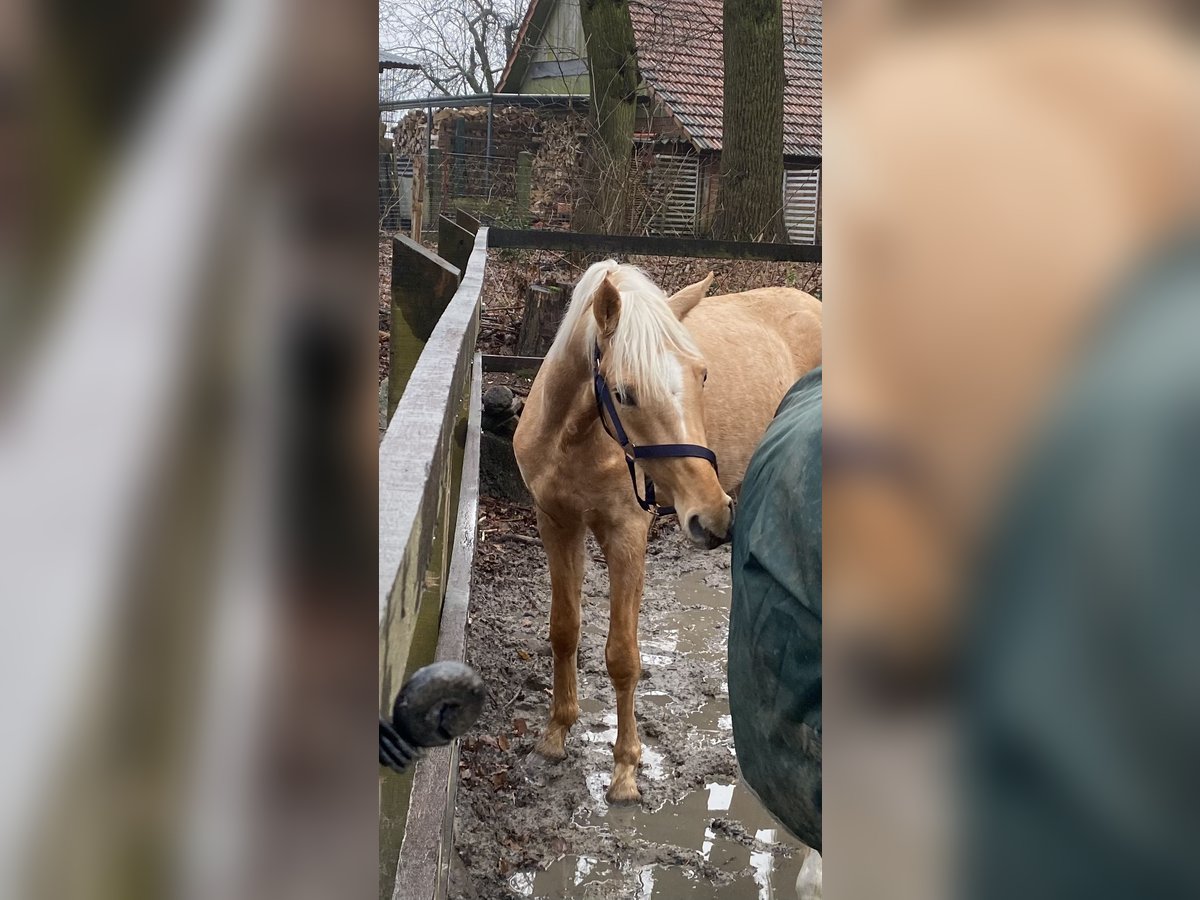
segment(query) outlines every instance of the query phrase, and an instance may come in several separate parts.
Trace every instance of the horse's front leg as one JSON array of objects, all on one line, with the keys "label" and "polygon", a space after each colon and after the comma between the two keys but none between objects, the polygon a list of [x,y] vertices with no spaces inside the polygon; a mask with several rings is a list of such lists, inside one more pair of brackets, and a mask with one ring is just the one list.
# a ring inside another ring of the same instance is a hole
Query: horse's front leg
[{"label": "horse's front leg", "polygon": [[639,515],[634,519],[597,528],[596,533],[608,566],[610,585],[610,619],[606,650],[607,668],[617,696],[617,736],[614,748],[614,772],[606,797],[610,803],[626,803],[641,800],[635,777],[641,754],[635,712],[635,693],[641,670],[638,630],[640,606],[642,596],[649,518]]},{"label": "horse's front leg", "polygon": [[580,613],[581,591],[584,574],[584,545],[585,529],[582,521],[558,522],[539,510],[537,519],[539,532],[548,558],[552,589],[550,624],[550,637],[553,654],[553,695],[549,722],[536,748],[537,753],[549,760],[565,759],[565,740],[579,713],[577,690],[577,656],[580,634]]}]

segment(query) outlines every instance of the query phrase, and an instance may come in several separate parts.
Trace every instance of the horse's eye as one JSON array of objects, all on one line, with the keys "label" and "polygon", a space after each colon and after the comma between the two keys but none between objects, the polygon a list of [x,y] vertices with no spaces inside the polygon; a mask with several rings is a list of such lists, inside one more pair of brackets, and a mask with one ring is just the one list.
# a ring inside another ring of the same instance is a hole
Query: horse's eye
[{"label": "horse's eye", "polygon": [[626,388],[618,388],[614,390],[614,397],[618,404],[630,407],[637,407],[636,397],[632,389]]}]

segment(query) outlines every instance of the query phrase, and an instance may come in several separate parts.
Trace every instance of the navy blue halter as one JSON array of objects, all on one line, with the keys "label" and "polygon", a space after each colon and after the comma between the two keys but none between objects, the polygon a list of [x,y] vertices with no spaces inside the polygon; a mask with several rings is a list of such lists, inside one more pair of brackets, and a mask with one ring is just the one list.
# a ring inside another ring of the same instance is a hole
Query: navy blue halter
[{"label": "navy blue halter", "polygon": [[[636,446],[630,440],[621,423],[609,388],[600,370],[600,349],[596,344],[593,368],[594,388],[598,415],[603,428],[620,446],[624,452],[636,499],[643,510],[653,512],[657,517],[675,514],[674,506],[659,506],[655,500],[655,487],[649,476],[645,476],[645,497],[639,492],[635,468],[635,459],[696,457],[707,460],[718,471],[716,454],[706,447],[690,444],[667,444]],[[608,422],[613,426],[610,430]]]}]

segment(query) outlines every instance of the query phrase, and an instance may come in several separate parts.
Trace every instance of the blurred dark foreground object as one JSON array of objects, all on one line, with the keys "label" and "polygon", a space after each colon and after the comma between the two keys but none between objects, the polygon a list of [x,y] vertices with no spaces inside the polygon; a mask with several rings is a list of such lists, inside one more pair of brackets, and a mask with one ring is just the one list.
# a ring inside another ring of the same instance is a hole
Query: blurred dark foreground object
[{"label": "blurred dark foreground object", "polygon": [[402,773],[416,760],[420,749],[445,745],[468,731],[477,720],[483,708],[485,689],[481,678],[469,667],[459,662],[445,661],[431,664],[418,670],[399,692],[394,705],[392,724],[380,718],[379,763]]},{"label": "blurred dark foreground object", "polygon": [[1100,324],[1087,353],[1016,484],[977,587],[970,654],[967,772],[969,776],[967,895],[973,898],[1200,898],[1200,652],[1200,293],[1200,236],[1199,232],[1138,275]]},{"label": "blurred dark foreground object", "polygon": [[810,371],[789,390],[750,463],[740,494],[732,554],[733,590],[728,655],[728,681],[736,751],[742,774],[770,812],[806,845],[821,851],[821,788],[822,416],[822,369]]}]

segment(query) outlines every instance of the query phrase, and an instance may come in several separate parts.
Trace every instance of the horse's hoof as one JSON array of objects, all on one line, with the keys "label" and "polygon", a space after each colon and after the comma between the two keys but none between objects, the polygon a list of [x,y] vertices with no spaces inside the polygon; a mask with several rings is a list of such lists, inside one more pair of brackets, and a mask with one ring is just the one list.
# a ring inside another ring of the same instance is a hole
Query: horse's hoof
[{"label": "horse's hoof", "polygon": [[617,806],[638,804],[641,800],[641,794],[633,778],[615,779],[606,793],[606,800],[611,805]]},{"label": "horse's hoof", "polygon": [[535,753],[548,761],[559,762],[566,759],[567,754],[565,748],[565,735],[556,735],[552,733],[546,733],[538,742],[535,747]]}]

